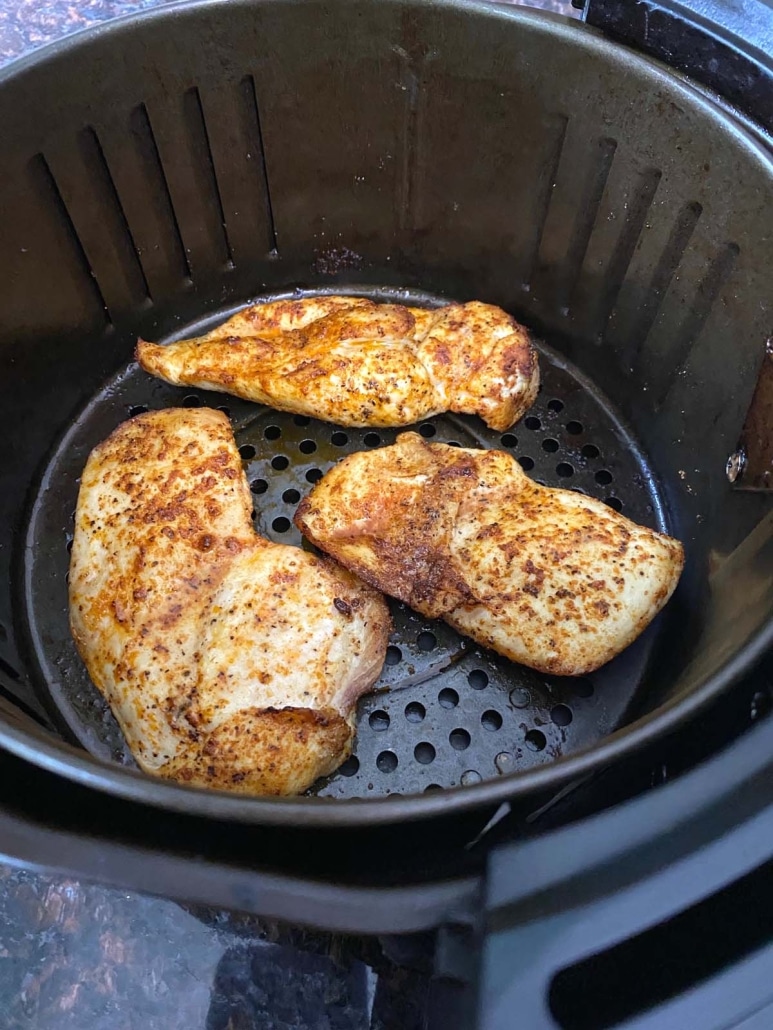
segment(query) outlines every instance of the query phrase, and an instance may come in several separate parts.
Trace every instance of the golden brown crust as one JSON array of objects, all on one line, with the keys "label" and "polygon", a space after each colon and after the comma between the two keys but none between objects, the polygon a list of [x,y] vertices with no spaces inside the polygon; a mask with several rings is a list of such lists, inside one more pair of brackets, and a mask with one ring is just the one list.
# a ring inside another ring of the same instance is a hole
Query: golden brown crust
[{"label": "golden brown crust", "polygon": [[218,390],[287,410],[350,426],[403,426],[445,411],[480,415],[491,428],[502,431],[510,426],[533,404],[539,385],[537,354],[527,330],[501,309],[478,302],[451,305],[431,311],[337,296],[280,301],[244,309],[208,335],[163,346],[139,340],[134,354],[143,369],[172,383]]},{"label": "golden brown crust", "polygon": [[[208,783],[227,789],[290,793],[304,788],[347,757],[350,745],[349,719],[356,700],[378,678],[391,625],[383,597],[332,562],[258,537],[252,527],[250,494],[227,416],[208,409],[149,412],[125,423],[91,453],[81,481],[70,570],[70,617],[73,636],[92,679],[108,700],[142,769],[169,777],[184,769],[187,782]],[[272,743],[285,725],[288,754],[279,762]],[[235,742],[241,734],[250,744],[240,755]]]},{"label": "golden brown crust", "polygon": [[257,795],[299,794],[318,778],[332,773],[349,755],[354,732],[348,721],[332,709],[320,710],[287,708],[242,710],[217,728],[195,749],[188,749],[158,769],[159,775],[193,786]]},{"label": "golden brown crust", "polygon": [[531,481],[512,457],[500,451],[465,450],[427,442],[415,433],[404,433],[393,446],[349,456],[328,472],[299,506],[294,520],[304,535],[366,581],[405,602],[431,618],[443,618],[455,628],[508,657],[546,673],[578,675],[592,671],[619,653],[641,633],[673,593],[684,563],[683,549],[677,541],[631,522],[601,502],[570,491],[547,488]]}]

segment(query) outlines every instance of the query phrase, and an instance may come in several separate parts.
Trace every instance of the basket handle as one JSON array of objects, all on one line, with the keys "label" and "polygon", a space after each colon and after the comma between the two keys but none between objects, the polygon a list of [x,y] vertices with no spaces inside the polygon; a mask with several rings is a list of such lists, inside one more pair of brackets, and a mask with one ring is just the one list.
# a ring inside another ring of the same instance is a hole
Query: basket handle
[{"label": "basket handle", "polygon": [[[491,856],[488,884],[488,934],[483,948],[478,1030],[504,1030],[517,1024],[536,1030],[558,1030],[565,1026],[615,1027],[621,1030],[724,1030],[753,1015],[766,1027],[773,1026],[773,901],[753,884],[768,883],[773,842],[773,721],[770,717],[716,757],[677,780],[616,809],[529,842],[500,849]],[[695,941],[696,927],[720,936],[720,957],[714,966],[701,964],[708,952]],[[682,942],[693,940],[692,954]]]},{"label": "basket handle", "polygon": [[[290,923],[344,933],[397,934],[420,932],[448,922],[463,921],[480,909],[480,876],[470,872],[428,883],[398,884],[341,878],[342,883],[315,873],[314,848],[333,847],[314,835],[314,831],[233,823],[159,809],[104,793],[46,770],[0,749],[0,862],[204,906],[245,912]],[[367,857],[366,842],[346,837],[338,846]]]}]

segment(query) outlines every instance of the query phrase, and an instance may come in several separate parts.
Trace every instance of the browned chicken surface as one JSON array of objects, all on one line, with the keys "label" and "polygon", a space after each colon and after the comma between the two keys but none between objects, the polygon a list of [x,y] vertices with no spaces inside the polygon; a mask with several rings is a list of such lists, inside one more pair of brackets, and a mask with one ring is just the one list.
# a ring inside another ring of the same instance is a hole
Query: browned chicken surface
[{"label": "browned chicken surface", "polygon": [[683,550],[680,542],[633,523],[599,501],[571,491],[540,486],[527,477],[516,460],[504,452],[463,449],[427,442],[415,433],[403,433],[392,446],[347,457],[329,471],[301,503],[294,519],[305,536],[363,579],[432,618],[442,618],[459,631],[511,659],[546,673],[575,676],[591,672],[618,654],[640,634],[671,597],[683,567]]},{"label": "browned chicken surface", "polygon": [[383,597],[339,566],[292,547],[275,544],[255,534],[251,522],[251,497],[227,416],[209,409],[148,412],[125,423],[90,454],[81,482],[70,568],[70,614],[73,636],[93,682],[106,697],[142,770],[190,784],[255,794],[292,794],[303,790],[347,759],[353,738],[353,711],[357,698],[372,686],[383,664],[390,624]]},{"label": "browned chicken surface", "polygon": [[363,298],[333,296],[271,302],[246,308],[207,335],[162,346],[139,340],[135,356],[144,370],[171,383],[224,392],[280,409],[350,426],[404,426],[446,411],[477,415],[499,432],[511,426],[533,404],[539,384],[537,355],[526,329],[501,309],[478,302],[451,305],[433,311],[392,304],[378,304]]}]

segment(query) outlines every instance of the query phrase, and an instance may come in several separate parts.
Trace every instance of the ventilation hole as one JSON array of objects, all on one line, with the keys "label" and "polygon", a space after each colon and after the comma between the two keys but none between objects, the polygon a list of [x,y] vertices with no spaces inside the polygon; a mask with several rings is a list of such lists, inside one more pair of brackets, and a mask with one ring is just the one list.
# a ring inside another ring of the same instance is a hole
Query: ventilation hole
[{"label": "ventilation hole", "polygon": [[426,652],[432,651],[436,646],[437,640],[434,634],[428,631],[421,632],[417,639],[417,645],[420,650]]},{"label": "ventilation hole", "polygon": [[200,407],[202,403],[201,399],[195,395],[189,395],[183,398],[183,406],[190,408]]},{"label": "ventilation hole", "polygon": [[605,469],[597,471],[594,478],[599,485],[607,485],[612,482],[613,477],[609,471]]},{"label": "ventilation hole", "polygon": [[402,659],[402,653],[399,647],[390,644],[387,649],[385,660],[385,664],[391,666],[397,665]]},{"label": "ventilation hole", "polygon": [[525,740],[527,747],[534,751],[542,751],[546,746],[547,741],[545,735],[542,731],[535,729],[530,729],[525,736]]},{"label": "ventilation hole", "polygon": [[433,783],[424,788],[423,793],[427,794],[428,793],[432,793],[441,791],[444,789],[440,785]]},{"label": "ventilation hole", "polygon": [[532,470],[534,467],[534,461],[530,457],[526,456],[519,456],[518,460],[523,470],[527,472]]},{"label": "ventilation hole", "polygon": [[414,757],[419,764],[426,765],[431,764],[434,760],[436,756],[436,751],[433,745],[428,742],[421,742],[414,748]]},{"label": "ventilation hole", "polygon": [[454,749],[460,751],[467,749],[470,745],[471,739],[470,735],[466,729],[459,728],[452,731],[449,736],[449,742]]},{"label": "ventilation hole", "polygon": [[610,496],[605,499],[605,502],[609,507],[618,512],[621,512],[623,508],[623,503],[620,499],[615,496]]},{"label": "ventilation hole", "polygon": [[461,443],[457,441],[452,440],[448,440],[450,441],[447,441],[447,445],[451,447],[459,448],[461,447]]},{"label": "ventilation hole", "polygon": [[383,773],[391,773],[398,767],[398,759],[396,754],[391,751],[383,751],[377,756],[376,763],[377,768]]},{"label": "ventilation hole", "polygon": [[286,533],[291,527],[291,522],[285,517],[281,516],[274,519],[272,525],[273,530],[278,533]]},{"label": "ventilation hole", "polygon": [[479,783],[482,779],[481,774],[475,770],[467,770],[461,774],[460,783],[465,786]]},{"label": "ventilation hole", "polygon": [[426,438],[430,438],[436,435],[436,428],[433,424],[429,423],[424,423],[419,427],[419,431],[422,437]]},{"label": "ventilation hole", "polygon": [[548,438],[542,441],[542,447],[545,451],[549,453],[553,453],[557,452],[559,448],[559,444],[557,440],[550,438]]},{"label": "ventilation hole", "polygon": [[501,715],[498,711],[492,710],[486,710],[481,717],[481,723],[484,728],[492,732],[497,731],[502,728],[503,720]]},{"label": "ventilation hole", "polygon": [[368,720],[370,728],[378,732],[386,731],[389,727],[390,723],[390,718],[387,712],[382,710],[378,710],[371,713]]},{"label": "ventilation hole", "polygon": [[349,438],[347,434],[341,431],[337,431],[332,434],[331,438],[331,442],[336,446],[345,446],[349,443]]},{"label": "ventilation hole", "polygon": [[274,425],[269,425],[264,430],[264,437],[270,441],[274,441],[280,438],[282,434],[281,427]]},{"label": "ventilation hole", "polygon": [[313,484],[318,482],[322,478],[323,474],[321,470],[317,468],[313,468],[306,471],[305,477],[308,482]]},{"label": "ventilation hole", "polygon": [[422,722],[427,712],[422,704],[414,701],[406,705],[404,713],[407,721],[414,723]]},{"label": "ventilation hole", "polygon": [[556,473],[561,478],[570,478],[574,473],[574,468],[569,462],[561,462],[556,467]]},{"label": "ventilation hole", "polygon": [[569,706],[562,704],[558,704],[550,712],[552,722],[556,725],[562,727],[568,726],[572,722],[573,714]]},{"label": "ventilation hole", "polygon": [[510,692],[509,699],[511,704],[516,708],[522,709],[528,707],[531,702],[531,697],[530,692],[525,688],[519,687],[514,689]]},{"label": "ventilation hole", "polygon": [[141,414],[148,412],[149,410],[148,406],[144,405],[136,405],[129,407],[128,412],[130,417],[135,417]]},{"label": "ventilation hole", "polygon": [[378,434],[373,432],[368,432],[370,433],[366,433],[363,439],[365,444],[370,447],[378,446],[381,442],[381,438]]},{"label": "ventilation hole", "polygon": [[231,412],[230,408],[224,405],[219,405],[216,409],[225,415],[229,418],[231,417]]},{"label": "ventilation hole", "polygon": [[567,423],[565,428],[567,432],[571,435],[580,435],[583,431],[583,427],[581,423],[573,420]]},{"label": "ventilation hole", "polygon": [[562,411],[564,407],[564,403],[558,399],[551,399],[548,403],[547,408],[554,413],[558,413]]},{"label": "ventilation hole", "polygon": [[289,465],[289,459],[283,455],[277,455],[271,460],[271,465],[275,470],[280,471],[287,469]]},{"label": "ventilation hole", "polygon": [[514,768],[515,762],[514,756],[511,752],[506,751],[499,753],[495,758],[494,763],[498,772],[503,775],[509,772]]},{"label": "ventilation hole", "polygon": [[470,672],[468,676],[468,683],[473,689],[480,690],[485,688],[489,682],[489,678],[486,672],[479,669],[477,669]]},{"label": "ventilation hole", "polygon": [[456,707],[459,702],[459,695],[456,690],[449,688],[443,688],[438,695],[439,704],[446,709],[451,709]]},{"label": "ventilation hole", "polygon": [[507,433],[501,437],[501,441],[502,445],[509,448],[513,448],[517,446],[518,442],[517,437],[512,434]]},{"label": "ventilation hole", "polygon": [[572,681],[572,689],[576,696],[583,698],[588,698],[592,696],[594,692],[594,687],[590,680],[583,678],[577,678]]},{"label": "ventilation hole", "polygon": [[73,543],[73,539],[70,537],[67,541],[66,546],[66,550],[68,554],[72,551]]},{"label": "ventilation hole", "polygon": [[300,415],[296,415],[292,418],[295,425],[300,427],[304,427],[309,425],[311,420],[308,416]]},{"label": "ventilation hole", "polygon": [[254,446],[250,444],[246,444],[239,447],[239,453],[242,459],[247,460],[253,459],[256,455],[256,450]]},{"label": "ventilation hole", "polygon": [[525,425],[528,429],[533,430],[539,430],[541,427],[541,421],[538,417],[534,416],[528,416],[525,420]]},{"label": "ventilation hole", "polygon": [[582,447],[581,454],[585,459],[594,459],[598,457],[600,453],[599,448],[592,444],[587,444]]},{"label": "ventilation hole", "polygon": [[356,756],[352,755],[339,767],[338,772],[345,777],[350,777],[354,775],[358,772],[360,765],[358,758]]},{"label": "ventilation hole", "polygon": [[300,499],[300,494],[298,490],[294,489],[288,489],[282,494],[282,499],[285,503],[292,504],[297,504]]},{"label": "ventilation hole", "polygon": [[266,492],[268,488],[268,482],[262,479],[256,479],[251,482],[250,487],[251,491],[256,495],[260,495]]},{"label": "ventilation hole", "polygon": [[300,451],[304,454],[310,454],[317,450],[317,446],[316,442],[310,439],[302,440],[299,446]]}]

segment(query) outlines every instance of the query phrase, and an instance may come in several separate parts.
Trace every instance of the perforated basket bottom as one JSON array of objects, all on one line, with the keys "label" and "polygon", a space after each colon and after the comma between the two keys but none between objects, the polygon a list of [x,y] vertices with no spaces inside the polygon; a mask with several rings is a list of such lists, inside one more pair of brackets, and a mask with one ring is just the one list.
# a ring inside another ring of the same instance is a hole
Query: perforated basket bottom
[{"label": "perforated basket bottom", "polygon": [[[471,783],[547,763],[564,753],[586,748],[623,722],[640,683],[657,631],[657,624],[620,657],[589,678],[565,679],[542,676],[477,647],[442,623],[428,621],[400,604],[392,603],[394,630],[380,681],[358,707],[355,752],[337,773],[311,790],[335,798],[414,793]],[[341,456],[393,442],[399,430],[353,430],[277,412],[222,395],[176,388],[151,378],[131,364],[95,397],[66,436],[45,472],[28,527],[26,612],[44,688],[73,737],[93,755],[127,765],[134,764],[112,714],[90,681],[72,643],[68,628],[66,579],[79,477],[89,451],[129,415],[160,407],[212,405],[230,414],[254,498],[256,530],[277,542],[302,544],[291,520],[300,497]],[[547,485],[573,488],[601,499],[639,523],[666,530],[654,476],[626,428],[583,376],[548,348],[541,349],[542,391],[530,413],[508,433],[492,433],[478,419],[444,415],[419,424],[418,430],[425,438],[467,446],[499,447],[516,456],[530,476]],[[218,318],[177,332],[180,338],[218,323]]]}]

